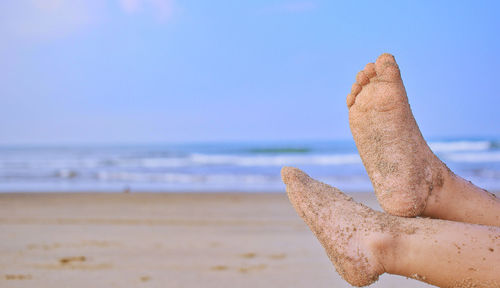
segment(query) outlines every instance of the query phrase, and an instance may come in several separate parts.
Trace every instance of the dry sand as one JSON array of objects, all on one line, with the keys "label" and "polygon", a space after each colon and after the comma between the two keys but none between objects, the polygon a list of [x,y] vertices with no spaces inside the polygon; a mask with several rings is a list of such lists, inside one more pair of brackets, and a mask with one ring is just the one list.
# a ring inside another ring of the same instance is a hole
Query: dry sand
[{"label": "dry sand", "polygon": [[[0,194],[0,287],[331,287],[352,287],[338,276],[320,244],[296,213],[284,194],[94,194],[90,193],[74,194],[38,194]],[[412,279],[384,274],[372,287],[431,287]],[[373,193],[350,194],[357,200],[379,210]]]}]

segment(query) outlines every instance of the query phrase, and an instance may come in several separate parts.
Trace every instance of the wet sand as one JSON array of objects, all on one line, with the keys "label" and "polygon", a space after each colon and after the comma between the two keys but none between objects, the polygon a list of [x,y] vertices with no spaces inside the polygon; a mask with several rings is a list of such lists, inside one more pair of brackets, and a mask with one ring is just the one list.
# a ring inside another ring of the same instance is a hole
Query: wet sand
[{"label": "wet sand", "polygon": [[[193,194],[153,194],[147,193],[115,194],[82,193],[54,194],[47,193],[23,194],[0,194],[0,287],[352,287],[338,276],[319,243],[304,223],[297,215],[284,194]],[[384,274],[372,287],[432,287],[412,279]],[[372,193],[355,193],[350,195],[373,208],[380,209]]]}]

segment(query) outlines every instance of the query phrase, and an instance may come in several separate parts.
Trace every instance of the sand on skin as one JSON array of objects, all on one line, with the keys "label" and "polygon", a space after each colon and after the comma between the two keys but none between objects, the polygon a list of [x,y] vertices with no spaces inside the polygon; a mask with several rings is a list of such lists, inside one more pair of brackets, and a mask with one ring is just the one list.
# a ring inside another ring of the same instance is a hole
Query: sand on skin
[{"label": "sand on skin", "polygon": [[[0,194],[0,287],[201,287],[263,287],[352,287],[338,276],[320,244],[296,213],[284,194],[227,194],[221,193],[199,194],[151,194],[147,193],[127,194],[99,194],[95,193],[65,194]],[[431,287],[415,280],[384,274],[372,287]],[[380,210],[372,193],[350,194],[357,200]]]}]

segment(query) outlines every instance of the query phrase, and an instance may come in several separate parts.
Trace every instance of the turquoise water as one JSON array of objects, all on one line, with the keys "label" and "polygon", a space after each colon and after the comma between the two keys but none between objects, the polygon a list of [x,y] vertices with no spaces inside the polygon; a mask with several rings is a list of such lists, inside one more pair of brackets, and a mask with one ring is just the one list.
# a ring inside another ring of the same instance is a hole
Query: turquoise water
[{"label": "turquoise water", "polygon": [[[204,192],[217,191],[280,192],[285,190],[280,178],[280,170],[283,165],[299,167],[314,177],[347,191],[371,191],[371,184],[352,141],[305,141],[299,142],[213,143],[201,143],[168,145],[66,146],[32,146],[0,147],[0,192],[26,192],[57,191],[64,192],[87,191],[118,192],[123,190],[140,191],[199,191]],[[500,141],[488,139],[456,139],[429,142],[432,149],[454,172],[482,187],[491,190],[500,190]]]}]

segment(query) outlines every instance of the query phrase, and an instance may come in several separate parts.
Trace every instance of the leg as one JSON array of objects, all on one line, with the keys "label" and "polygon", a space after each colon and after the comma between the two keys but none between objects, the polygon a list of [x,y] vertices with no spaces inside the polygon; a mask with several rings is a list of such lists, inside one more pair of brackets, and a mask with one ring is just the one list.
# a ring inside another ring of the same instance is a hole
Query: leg
[{"label": "leg", "polygon": [[410,234],[402,234],[394,238],[395,245],[387,248],[382,260],[387,273],[400,275],[417,279],[441,287],[500,287],[500,274],[498,268],[500,264],[500,229],[496,227],[441,220],[407,218],[402,221],[415,228],[415,232]]},{"label": "leg", "polygon": [[500,263],[500,228],[440,220],[398,217],[378,212],[354,201],[337,189],[312,179],[300,170],[286,167],[282,171],[283,180],[287,186],[287,192],[291,202],[299,214],[309,226],[324,247],[332,262],[341,276],[352,285],[361,286],[370,284],[377,280],[378,276],[385,272],[414,278],[418,280],[443,287],[500,287],[500,274],[498,270]]},{"label": "leg", "polygon": [[347,98],[350,127],[360,155],[372,182],[377,197],[383,209],[388,213],[399,216],[412,217],[421,215],[436,218],[479,224],[500,226],[500,200],[490,193],[457,176],[446,167],[432,152],[424,139],[412,114],[398,67],[393,56],[388,54],[383,54],[373,63],[367,64],[364,70],[358,73],[351,92]]}]

